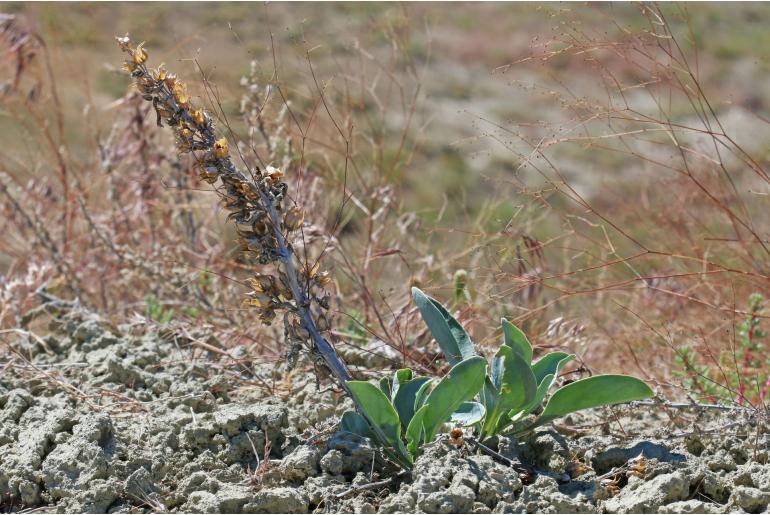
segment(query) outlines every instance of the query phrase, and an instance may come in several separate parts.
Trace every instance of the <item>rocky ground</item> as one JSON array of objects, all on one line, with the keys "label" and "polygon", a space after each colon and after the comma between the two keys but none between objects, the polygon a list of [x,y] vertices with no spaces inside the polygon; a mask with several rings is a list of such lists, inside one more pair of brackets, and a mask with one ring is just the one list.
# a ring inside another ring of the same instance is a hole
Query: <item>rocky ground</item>
[{"label": "rocky ground", "polygon": [[[77,308],[58,318],[47,337],[19,333],[11,342],[12,351],[0,362],[0,512],[186,512],[301,513],[334,511],[368,513],[422,512],[523,513],[682,513],[767,512],[770,501],[769,436],[730,414],[715,418],[699,417],[696,431],[675,428],[676,414],[668,416],[661,408],[626,410],[612,423],[600,412],[566,420],[558,430],[544,429],[523,443],[503,438],[495,445],[501,455],[530,464],[538,473],[523,478],[500,460],[439,439],[417,462],[411,477],[374,488],[357,488],[395,476],[367,442],[335,430],[336,418],[348,405],[332,391],[319,391],[311,375],[276,372],[275,366],[249,364],[241,348],[223,350],[214,340],[149,331],[137,336],[130,327],[113,327],[93,315]],[[725,420],[734,424],[712,433],[709,428],[725,426]]]}]

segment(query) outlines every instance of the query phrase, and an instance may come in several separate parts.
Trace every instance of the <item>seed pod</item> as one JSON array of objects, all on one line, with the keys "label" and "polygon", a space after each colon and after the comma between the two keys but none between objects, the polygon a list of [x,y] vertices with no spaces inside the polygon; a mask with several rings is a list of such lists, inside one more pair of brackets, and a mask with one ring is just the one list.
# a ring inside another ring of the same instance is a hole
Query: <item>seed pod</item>
[{"label": "seed pod", "polygon": [[317,275],[315,279],[317,284],[322,288],[328,285],[331,281],[332,280],[330,275],[328,271],[322,271]]},{"label": "seed pod", "polygon": [[258,219],[260,220],[255,221],[253,225],[253,229],[256,234],[262,236],[266,235],[268,233],[269,227],[267,223],[262,219]]},{"label": "seed pod", "polygon": [[274,320],[276,316],[276,312],[271,309],[266,309],[261,312],[259,317],[261,322],[267,326],[271,325]]},{"label": "seed pod", "polygon": [[284,218],[284,225],[287,230],[291,231],[299,229],[302,225],[304,218],[304,209],[295,206],[289,209]]},{"label": "seed pod", "polygon": [[327,317],[323,316],[319,316],[316,322],[317,328],[321,331],[325,331],[329,329],[330,327],[329,321],[328,321]]},{"label": "seed pod", "polygon": [[257,292],[273,292],[275,289],[275,279],[273,276],[265,274],[258,274],[253,278],[249,279],[249,282],[253,290]]},{"label": "seed pod", "polygon": [[214,184],[218,178],[219,174],[216,168],[212,167],[202,167],[199,173],[199,178],[204,181],[210,184]]},{"label": "seed pod", "polygon": [[273,299],[268,294],[261,292],[255,291],[247,294],[248,298],[244,302],[252,306],[259,308],[264,308],[269,307]]}]

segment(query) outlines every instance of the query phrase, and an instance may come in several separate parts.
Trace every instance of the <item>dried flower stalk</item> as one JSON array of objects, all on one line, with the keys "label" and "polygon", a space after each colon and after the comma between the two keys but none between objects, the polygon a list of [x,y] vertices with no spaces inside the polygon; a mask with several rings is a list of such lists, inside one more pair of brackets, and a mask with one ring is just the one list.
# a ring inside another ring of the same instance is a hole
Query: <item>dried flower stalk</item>
[{"label": "dried flower stalk", "polygon": [[323,289],[330,281],[329,273],[320,271],[319,264],[301,264],[297,258],[289,235],[303,226],[305,214],[300,206],[284,207],[287,185],[280,170],[269,166],[265,170],[255,167],[244,174],[232,161],[227,138],[217,138],[213,120],[206,111],[193,105],[185,84],[162,66],[150,71],[146,64],[149,55],[142,42],[134,47],[127,35],[116,39],[120,47],[130,57],[122,67],[133,76],[137,88],[145,100],[152,102],[159,127],[165,122],[174,132],[177,149],[181,153],[192,153],[198,161],[201,180],[218,185],[217,190],[224,206],[229,211],[228,220],[235,222],[242,250],[260,265],[274,265],[275,273],[257,273],[249,281],[252,289],[244,303],[256,309],[262,322],[270,325],[279,313],[283,314],[284,332],[291,347],[289,354],[295,358],[301,348],[309,349],[317,365],[323,365],[331,371],[343,389],[348,392],[345,382],[351,378],[350,372],[333,347],[322,334],[330,328],[326,312],[329,306],[329,294]]}]

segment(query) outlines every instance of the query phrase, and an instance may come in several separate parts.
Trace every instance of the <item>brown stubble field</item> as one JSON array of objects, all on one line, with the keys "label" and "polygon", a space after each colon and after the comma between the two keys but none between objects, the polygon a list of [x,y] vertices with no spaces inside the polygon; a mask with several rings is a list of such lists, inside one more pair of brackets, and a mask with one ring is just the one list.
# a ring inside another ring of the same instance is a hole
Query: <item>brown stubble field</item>
[{"label": "brown stubble field", "polygon": [[[178,332],[213,334],[227,346],[245,345],[257,361],[281,360],[280,329],[260,327],[241,303],[249,270],[240,259],[224,213],[189,159],[176,156],[170,134],[156,127],[154,112],[130,91],[113,37],[127,32],[146,45],[155,64],[162,62],[188,82],[193,95],[230,125],[239,140],[271,153],[269,137],[288,147],[272,151],[290,171],[291,194],[308,206],[309,237],[315,237],[335,280],[335,322],[341,346],[362,346],[393,361],[430,365],[434,357],[409,301],[409,286],[416,283],[452,307],[480,343],[496,341],[499,317],[507,316],[522,326],[540,350],[562,348],[578,353],[582,369],[632,373],[654,382],[667,397],[710,399],[703,382],[729,383],[721,401],[733,400],[744,381],[763,386],[768,367],[743,363],[737,325],[746,315],[750,293],[769,294],[768,160],[768,7],[763,5],[495,4],[96,4],[2,3],[0,11],[16,16],[3,21],[0,173],[2,220],[0,224],[0,320],[4,331],[14,329],[35,304],[34,291],[42,286],[64,299],[76,298],[118,323],[172,324]],[[711,367],[707,374],[675,362],[684,345],[696,350],[697,365]],[[257,109],[256,124],[242,118],[242,105]],[[460,270],[466,271],[463,293],[455,286]]]}]

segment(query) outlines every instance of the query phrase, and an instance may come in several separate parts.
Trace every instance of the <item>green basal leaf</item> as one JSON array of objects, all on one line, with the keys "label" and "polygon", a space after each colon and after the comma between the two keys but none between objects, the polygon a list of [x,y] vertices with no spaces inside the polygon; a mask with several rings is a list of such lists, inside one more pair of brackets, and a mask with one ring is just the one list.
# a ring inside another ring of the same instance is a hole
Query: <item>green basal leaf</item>
[{"label": "green basal leaf", "polygon": [[424,416],[425,442],[431,441],[442,424],[444,424],[463,402],[470,400],[478,393],[484,383],[487,364],[484,358],[476,356],[462,361],[453,367],[449,372],[436,386],[430,393],[425,402],[427,410]]},{"label": "green basal leaf", "polygon": [[451,415],[449,422],[452,424],[467,427],[478,423],[484,418],[486,411],[484,407],[481,403],[470,401],[462,403],[458,409]]},{"label": "green basal leaf", "polygon": [[528,365],[531,364],[533,352],[532,346],[525,334],[520,329],[504,318],[501,321],[505,345],[509,346],[525,360]]},{"label": "green basal leaf", "polygon": [[390,395],[391,400],[394,400],[397,393],[401,385],[405,384],[412,379],[413,374],[412,370],[408,368],[403,368],[405,369],[400,369],[395,372],[392,380],[392,384],[391,388]]},{"label": "green basal leaf", "polygon": [[400,423],[397,412],[384,393],[378,388],[369,382],[363,381],[348,381],[347,384],[359,406],[363,409],[368,419],[380,429],[388,441],[382,443],[387,443],[394,446],[396,441],[400,441],[401,431]]},{"label": "green basal leaf", "polygon": [[522,356],[507,346],[501,346],[498,352],[497,356],[502,358],[504,363],[503,368],[503,374],[501,379],[500,398],[500,409],[504,412],[511,410],[518,409],[529,404],[534,399],[538,385],[529,365]]},{"label": "green basal leaf", "polygon": [[[520,410],[520,417],[530,413],[543,403],[543,401],[549,390],[556,378],[555,374],[548,374],[541,380],[534,397],[531,403],[522,410]],[[514,418],[515,414],[510,418]]]},{"label": "green basal leaf", "polygon": [[[493,370],[492,382],[498,381],[500,385],[493,409],[489,410],[483,428],[484,435],[495,434],[501,426],[507,424],[507,418],[505,414],[512,410],[519,410],[531,403],[535,397],[537,388],[534,376],[529,365],[521,355],[508,346],[502,345],[494,359],[493,364],[497,370]],[[489,391],[491,385],[486,385],[485,390]]]},{"label": "green basal leaf", "polygon": [[636,378],[623,375],[599,375],[573,382],[557,390],[551,397],[537,422],[540,425],[567,414],[584,409],[634,401],[653,397],[654,393],[647,384]]},{"label": "green basal leaf", "polygon": [[414,409],[415,411],[424,405],[431,390],[434,382],[432,379],[423,384],[419,389],[417,393],[415,398]]},{"label": "green basal leaf", "polygon": [[393,400],[393,403],[396,409],[403,428],[407,428],[415,412],[415,405],[419,391],[431,379],[427,377],[418,377],[402,384],[397,391]]},{"label": "green basal leaf", "polygon": [[387,396],[385,397],[390,397],[391,392],[392,388],[390,381],[390,379],[386,377],[382,377],[379,381],[379,389]]},{"label": "green basal leaf", "polygon": [[412,291],[414,301],[421,313],[422,317],[442,351],[449,364],[453,366],[460,362],[464,356],[475,354],[472,341],[459,324],[438,302],[424,294],[421,290],[415,287]]},{"label": "green basal leaf", "polygon": [[551,374],[558,376],[558,373],[564,366],[575,358],[575,354],[569,354],[565,352],[558,351],[547,354],[532,365],[532,370],[535,376],[537,383],[540,384],[545,376]]},{"label": "green basal leaf", "polygon": [[413,460],[418,456],[419,449],[424,440],[424,417],[429,406],[425,405],[416,411],[409,424],[406,431],[407,449]]},{"label": "green basal leaf", "polygon": [[480,396],[481,401],[488,415],[494,412],[499,401],[499,392],[493,383],[492,379],[488,376],[487,376],[481,391]]},{"label": "green basal leaf", "polygon": [[492,359],[489,375],[492,383],[498,392],[501,388],[504,369],[504,361],[502,357],[496,354]]},{"label": "green basal leaf", "polygon": [[356,411],[347,411],[343,413],[341,420],[340,427],[342,431],[346,431],[357,435],[377,441],[376,437],[372,432],[366,420]]},{"label": "green basal leaf", "polygon": [[430,301],[443,316],[450,330],[458,345],[462,359],[467,359],[476,355],[475,346],[471,338],[462,326],[439,302],[434,299],[429,297]]},{"label": "green basal leaf", "polygon": [[396,411],[386,395],[377,386],[365,381],[348,381],[347,384],[353,396],[371,423],[377,427],[371,430],[375,435],[375,439],[384,447],[386,452],[391,454],[395,453],[395,458],[411,463],[411,459],[401,439],[401,424]]}]

